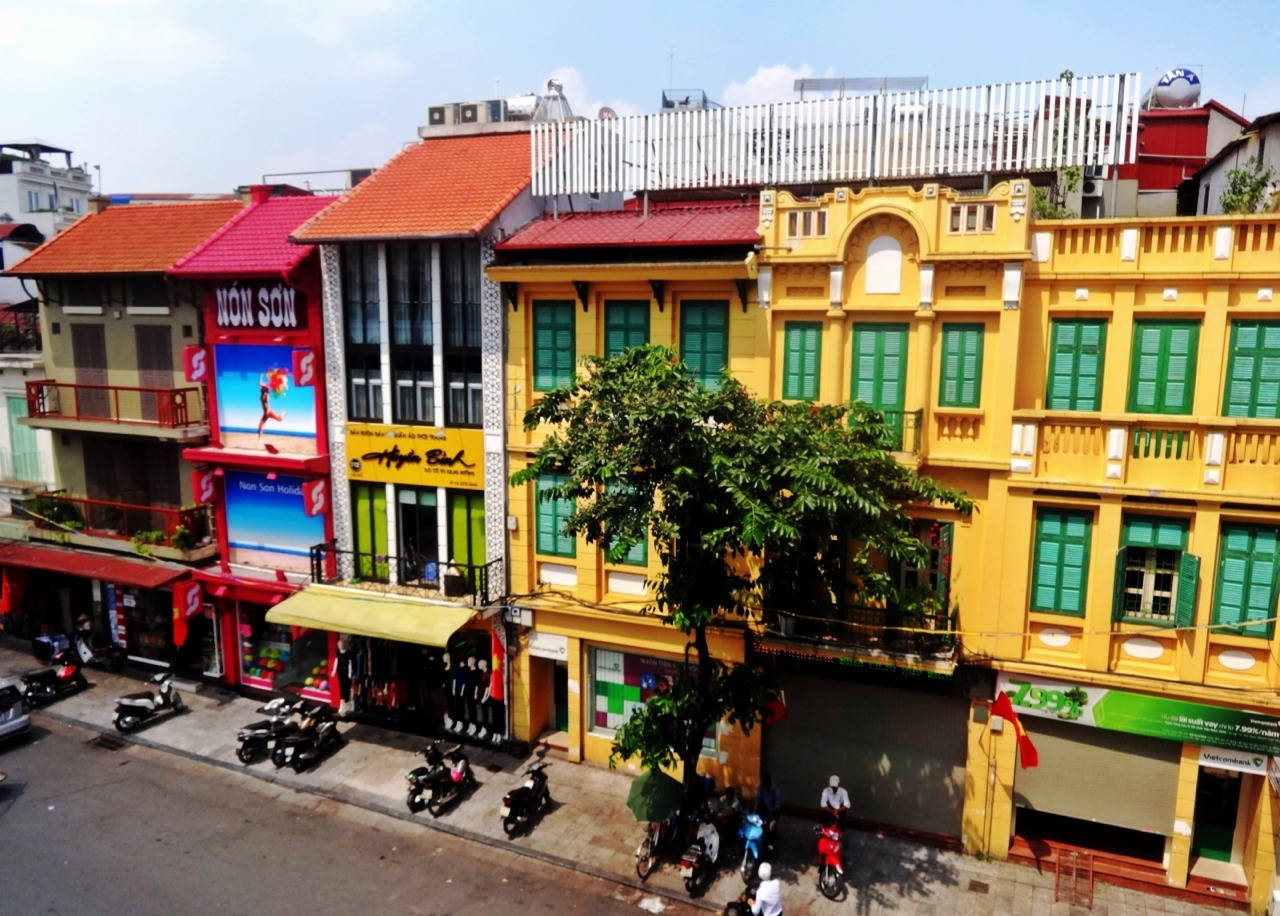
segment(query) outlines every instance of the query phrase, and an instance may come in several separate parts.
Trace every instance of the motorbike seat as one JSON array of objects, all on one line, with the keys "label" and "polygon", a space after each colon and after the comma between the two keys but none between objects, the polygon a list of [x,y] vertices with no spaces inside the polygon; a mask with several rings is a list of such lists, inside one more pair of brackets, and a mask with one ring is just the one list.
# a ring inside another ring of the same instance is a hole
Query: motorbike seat
[{"label": "motorbike seat", "polygon": [[156,710],[156,705],[154,698],[150,695],[131,695],[122,697],[118,701],[118,706],[151,710]]}]

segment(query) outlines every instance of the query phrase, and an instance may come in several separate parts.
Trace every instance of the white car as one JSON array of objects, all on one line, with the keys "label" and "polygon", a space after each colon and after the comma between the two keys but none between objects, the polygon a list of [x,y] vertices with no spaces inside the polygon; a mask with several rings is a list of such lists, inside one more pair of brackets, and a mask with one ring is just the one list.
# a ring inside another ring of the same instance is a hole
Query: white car
[{"label": "white car", "polygon": [[18,682],[11,679],[0,678],[0,740],[26,733],[30,729],[31,722],[28,708],[22,694],[21,688]]}]

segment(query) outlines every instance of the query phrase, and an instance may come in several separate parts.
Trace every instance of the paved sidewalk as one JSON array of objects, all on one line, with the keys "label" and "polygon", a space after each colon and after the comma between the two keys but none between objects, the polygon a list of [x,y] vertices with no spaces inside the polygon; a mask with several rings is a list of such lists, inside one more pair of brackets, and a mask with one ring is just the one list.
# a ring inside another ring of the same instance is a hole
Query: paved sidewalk
[{"label": "paved sidewalk", "polygon": [[[630,774],[554,760],[547,771],[554,803],[529,835],[505,839],[498,812],[502,794],[517,785],[525,762],[489,750],[471,749],[469,756],[481,785],[473,795],[437,819],[425,812],[411,816],[405,805],[405,772],[422,762],[415,752],[426,744],[425,739],[363,724],[342,723],[346,745],[316,767],[300,775],[264,760],[246,767],[235,758],[236,729],[258,718],[260,702],[217,687],[203,686],[196,692],[178,687],[190,709],[186,715],[161,720],[125,738],[136,743],[174,752],[296,789],[418,822],[425,826],[516,851],[688,903],[676,867],[665,862],[643,884],[635,877],[634,850],[643,832],[625,806]],[[783,818],[775,872],[783,881],[783,902],[788,913],[1018,914],[1066,916],[1085,911],[1053,901],[1053,874],[1010,863],[991,862],[913,842],[859,831],[846,832],[848,899],[832,903],[817,893],[811,823]],[[117,696],[140,689],[137,677],[86,670],[93,687],[44,706],[38,714],[114,735],[110,722]],[[1094,914],[1204,914],[1230,912],[1097,883]],[[716,912],[741,890],[741,880],[727,862],[720,876],[698,903]],[[13,675],[38,665],[20,642],[0,643],[0,674]]]}]

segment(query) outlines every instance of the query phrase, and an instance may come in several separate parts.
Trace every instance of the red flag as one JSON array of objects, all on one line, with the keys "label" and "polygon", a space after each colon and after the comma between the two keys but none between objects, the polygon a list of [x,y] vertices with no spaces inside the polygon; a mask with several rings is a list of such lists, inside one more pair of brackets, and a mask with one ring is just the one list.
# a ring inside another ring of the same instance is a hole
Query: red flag
[{"label": "red flag", "polygon": [[490,684],[490,699],[500,702],[504,701],[505,695],[505,676],[504,672],[506,661],[505,644],[495,629],[491,633],[491,661]]},{"label": "red flag", "polygon": [[1020,763],[1022,768],[1037,767],[1039,761],[1038,752],[1016,715],[1009,697],[1007,693],[1001,692],[992,704],[990,711],[992,715],[1000,716],[1011,724],[1015,730],[1020,754]]}]

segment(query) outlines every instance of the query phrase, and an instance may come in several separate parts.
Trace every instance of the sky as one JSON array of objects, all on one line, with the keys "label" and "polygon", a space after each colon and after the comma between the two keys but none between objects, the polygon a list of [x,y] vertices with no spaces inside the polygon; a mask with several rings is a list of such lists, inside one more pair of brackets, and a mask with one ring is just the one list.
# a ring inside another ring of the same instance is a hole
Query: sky
[{"label": "sky", "polygon": [[[606,103],[622,115],[655,111],[663,88],[699,88],[724,105],[791,99],[796,76],[928,76],[930,88],[1055,77],[1066,68],[1081,76],[1139,70],[1145,90],[1169,67],[1190,66],[1202,77],[1203,94],[1251,117],[1280,109],[1280,19],[1273,0],[1176,0],[1082,4],[1039,2],[768,2],[764,0],[605,3],[412,0],[62,0],[46,4],[0,1],[0,57],[9,76],[0,114],[0,142],[32,138],[73,150],[75,162],[99,167],[105,192],[226,192],[270,174],[377,166],[416,137],[429,105],[540,92],[550,77],[560,78],[575,114],[592,115]],[[334,176],[313,176],[312,187],[337,187]]]}]

